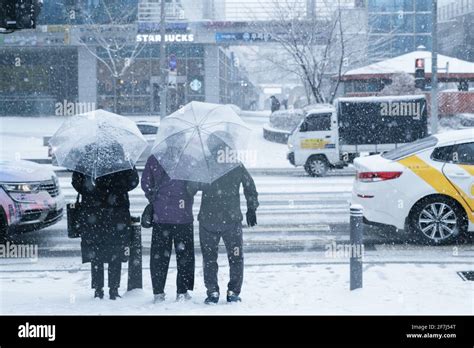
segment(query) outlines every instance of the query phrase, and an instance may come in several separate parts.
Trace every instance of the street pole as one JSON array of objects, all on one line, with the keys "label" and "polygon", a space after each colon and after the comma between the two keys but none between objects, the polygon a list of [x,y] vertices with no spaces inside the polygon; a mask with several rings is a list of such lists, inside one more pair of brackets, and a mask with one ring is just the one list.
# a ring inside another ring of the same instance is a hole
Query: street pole
[{"label": "street pole", "polygon": [[438,131],[438,122],[439,124],[438,115],[438,51],[438,47],[437,12],[437,0],[432,0],[432,63],[431,92],[431,128],[432,134],[436,134]]},{"label": "street pole", "polygon": [[166,33],[166,17],[165,0],[161,0],[160,28],[160,34],[161,38],[160,43],[160,63],[161,81],[160,112],[160,116],[162,120],[167,114],[167,92],[168,84],[166,51],[165,37]]},{"label": "street pole", "polygon": [[363,244],[364,233],[363,212],[363,207],[359,205],[350,205],[350,244],[351,248],[350,265],[350,290],[362,288],[363,284],[363,251],[364,253]]}]

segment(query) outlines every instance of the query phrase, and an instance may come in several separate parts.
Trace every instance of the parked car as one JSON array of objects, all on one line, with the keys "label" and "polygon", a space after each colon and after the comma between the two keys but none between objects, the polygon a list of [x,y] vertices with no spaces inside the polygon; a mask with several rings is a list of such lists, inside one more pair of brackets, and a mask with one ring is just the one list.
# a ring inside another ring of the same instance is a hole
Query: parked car
[{"label": "parked car", "polygon": [[136,123],[138,128],[148,142],[148,146],[147,147],[139,158],[138,163],[142,164],[146,162],[151,153],[156,137],[159,127],[159,123],[152,121],[137,121]]},{"label": "parked car", "polygon": [[430,136],[379,155],[369,156],[355,159],[354,164],[357,171],[353,192],[352,203],[363,206],[365,223],[394,226],[397,230],[407,232],[409,237],[434,244],[454,241],[464,235],[474,232],[474,129],[463,129]]},{"label": "parked car", "polygon": [[41,165],[28,161],[0,161],[0,239],[4,239],[9,235],[24,232],[29,232],[41,229],[54,224],[62,218],[65,205],[65,201],[60,189],[57,177],[54,172]]}]

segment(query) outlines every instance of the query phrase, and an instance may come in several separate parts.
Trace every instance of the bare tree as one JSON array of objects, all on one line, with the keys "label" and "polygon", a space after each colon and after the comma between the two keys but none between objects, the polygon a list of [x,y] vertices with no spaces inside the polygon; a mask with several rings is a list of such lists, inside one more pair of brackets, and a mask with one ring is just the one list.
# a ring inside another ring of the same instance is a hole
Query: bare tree
[{"label": "bare tree", "polygon": [[281,48],[280,52],[260,56],[263,60],[285,71],[298,77],[306,91],[308,103],[332,103],[338,92],[343,75],[350,69],[365,63],[367,59],[367,46],[369,31],[365,20],[356,17],[353,12],[347,12],[339,2],[332,1],[326,5],[331,9],[326,17],[317,18],[313,17],[309,18],[305,9],[300,6],[301,0],[273,0],[272,14],[266,15],[273,20],[262,22],[256,22],[256,28],[265,33],[267,39],[275,43]]},{"label": "bare tree", "polygon": [[[101,23],[98,23],[97,16],[86,7],[84,2],[78,2],[74,11],[69,13],[70,19],[76,21],[78,16],[83,24],[81,26],[85,35],[79,37],[79,43],[92,55],[109,71],[113,81],[114,99],[114,112],[120,113],[121,82],[129,69],[133,64],[145,46],[144,42],[136,42],[135,38],[136,32],[136,25],[130,23],[137,13],[137,6],[129,5],[120,2],[111,4],[103,0],[99,0],[99,7],[100,13],[104,15],[101,19]],[[130,46],[130,41],[135,41],[134,45]]]},{"label": "bare tree", "polygon": [[386,85],[380,93],[380,95],[406,95],[421,94],[424,92],[415,87],[415,79],[413,75],[403,72],[393,74],[391,80],[392,80],[391,84]]}]

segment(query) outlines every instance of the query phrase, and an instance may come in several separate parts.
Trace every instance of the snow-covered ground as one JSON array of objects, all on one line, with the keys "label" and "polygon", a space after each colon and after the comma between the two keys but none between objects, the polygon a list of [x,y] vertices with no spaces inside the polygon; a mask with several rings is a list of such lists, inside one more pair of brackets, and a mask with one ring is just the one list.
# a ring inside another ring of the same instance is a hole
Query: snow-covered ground
[{"label": "snow-covered ground", "polygon": [[[152,304],[152,296],[147,257],[144,261],[144,289],[124,294],[123,298],[114,302],[107,299],[95,301],[90,285],[89,265],[81,265],[79,259],[71,258],[41,259],[33,265],[26,260],[12,261],[0,270],[0,314],[113,314],[124,315],[225,314],[390,314],[474,314],[474,283],[462,280],[455,272],[473,269],[473,264],[468,257],[462,258],[449,257],[440,259],[438,249],[436,258],[431,252],[420,253],[421,257],[406,257],[389,251],[378,256],[367,253],[364,269],[364,288],[353,291],[349,291],[349,267],[346,259],[334,260],[327,257],[324,252],[247,254],[244,285],[241,295],[244,302],[229,306],[223,297],[217,306],[207,306],[202,303],[205,297],[200,255],[197,259],[196,282],[192,300],[185,303],[174,303],[176,273],[174,256],[172,260],[166,291],[168,295],[165,303]],[[228,277],[227,263],[224,255],[220,255],[220,268],[219,281],[223,295]],[[121,293],[126,289],[126,270],[123,270]],[[408,251],[407,255],[417,255],[412,251]]]}]

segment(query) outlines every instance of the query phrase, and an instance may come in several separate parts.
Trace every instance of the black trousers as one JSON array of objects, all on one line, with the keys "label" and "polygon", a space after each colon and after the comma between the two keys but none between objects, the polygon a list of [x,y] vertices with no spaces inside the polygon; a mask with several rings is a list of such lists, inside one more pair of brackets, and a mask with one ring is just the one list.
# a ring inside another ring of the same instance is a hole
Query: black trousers
[{"label": "black trousers", "polygon": [[203,258],[204,279],[208,296],[213,292],[219,292],[218,279],[218,265],[217,261],[218,255],[218,247],[221,237],[223,240],[226,248],[230,270],[230,280],[228,284],[228,290],[240,295],[243,279],[244,268],[243,247],[243,243],[242,224],[240,222],[227,225],[212,225],[200,223],[199,230],[200,242]]},{"label": "black trousers", "polygon": [[150,267],[153,290],[154,294],[164,293],[165,286],[173,244],[174,244],[177,262],[177,293],[181,294],[189,290],[193,290],[194,286],[195,262],[193,224],[156,224],[153,226],[151,252],[150,255]]},{"label": "black trousers", "polygon": [[[120,288],[121,272],[121,262],[122,261],[119,260],[108,263],[108,284],[109,288]],[[91,264],[92,288],[95,289],[102,289],[104,286],[104,263],[95,261],[92,261]]]}]

